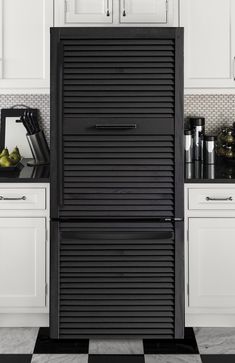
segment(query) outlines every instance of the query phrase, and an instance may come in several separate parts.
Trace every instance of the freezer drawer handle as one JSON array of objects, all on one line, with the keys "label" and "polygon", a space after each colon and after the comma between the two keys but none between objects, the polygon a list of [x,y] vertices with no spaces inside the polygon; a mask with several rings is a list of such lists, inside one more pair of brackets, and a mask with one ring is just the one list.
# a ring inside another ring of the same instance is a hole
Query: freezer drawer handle
[{"label": "freezer drawer handle", "polygon": [[136,129],[137,125],[135,124],[110,124],[112,125],[106,124],[96,124],[95,127],[97,129],[109,129],[107,130],[116,129],[124,129],[122,130],[129,129]]},{"label": "freezer drawer handle", "polygon": [[206,197],[206,200],[209,201],[233,201],[233,199],[230,195],[230,197],[224,198],[216,198]]},{"label": "freezer drawer handle", "polygon": [[7,198],[9,197],[0,196],[0,200],[26,200],[27,199],[26,196],[19,197]]}]

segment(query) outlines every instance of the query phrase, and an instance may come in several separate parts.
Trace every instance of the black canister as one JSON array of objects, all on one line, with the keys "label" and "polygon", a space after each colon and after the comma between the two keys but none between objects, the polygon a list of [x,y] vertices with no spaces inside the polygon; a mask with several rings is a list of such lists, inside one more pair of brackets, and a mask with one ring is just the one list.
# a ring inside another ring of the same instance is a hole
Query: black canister
[{"label": "black canister", "polygon": [[203,160],[203,139],[205,132],[205,118],[201,117],[190,117],[189,120],[191,128],[193,131],[193,138],[194,156],[194,160]]}]

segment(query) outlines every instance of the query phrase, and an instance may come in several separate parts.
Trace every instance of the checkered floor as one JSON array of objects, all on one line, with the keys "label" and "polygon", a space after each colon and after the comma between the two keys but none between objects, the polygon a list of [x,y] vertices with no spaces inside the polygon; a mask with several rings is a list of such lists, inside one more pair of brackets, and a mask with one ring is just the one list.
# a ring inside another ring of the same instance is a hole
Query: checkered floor
[{"label": "checkered floor", "polygon": [[59,341],[49,339],[49,328],[37,328],[0,328],[0,363],[105,363],[212,363],[235,363],[235,328],[198,328],[194,329],[190,328],[185,328],[185,339],[183,340],[119,340],[81,340]]}]

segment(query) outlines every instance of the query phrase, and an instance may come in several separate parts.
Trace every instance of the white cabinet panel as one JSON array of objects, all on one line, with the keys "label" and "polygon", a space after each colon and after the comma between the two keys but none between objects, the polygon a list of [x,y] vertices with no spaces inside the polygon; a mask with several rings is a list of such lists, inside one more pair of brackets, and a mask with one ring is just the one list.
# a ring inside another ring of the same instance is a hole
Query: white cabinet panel
[{"label": "white cabinet panel", "polygon": [[230,88],[235,87],[234,74],[235,38],[235,4],[234,0],[180,0],[180,26],[185,27],[185,87],[188,88]]},{"label": "white cabinet panel", "polygon": [[45,307],[46,302],[45,291],[45,284],[46,280],[45,271],[45,218],[6,218],[0,217],[0,303],[0,307]]},{"label": "white cabinet panel", "polygon": [[43,188],[12,188],[10,187],[6,188],[2,188],[0,185],[0,210],[42,210],[46,208],[46,190]]},{"label": "white cabinet panel", "polygon": [[235,271],[234,267],[235,255],[235,218],[203,218],[189,218],[189,297],[189,308],[234,308],[235,304]]},{"label": "white cabinet panel", "polygon": [[65,23],[75,23],[79,22],[86,23],[112,23],[112,0],[66,0],[66,16]]},{"label": "white cabinet panel", "polygon": [[89,24],[89,26],[149,26],[149,24],[157,26],[178,26],[178,0],[95,0],[55,0],[55,26],[84,26],[84,24]]},{"label": "white cabinet panel", "polygon": [[208,187],[210,188],[190,188],[188,191],[188,206],[189,210],[221,210],[219,211],[226,210],[235,210],[235,188],[228,187],[224,188]]},{"label": "white cabinet panel", "polygon": [[123,23],[167,23],[168,0],[144,0],[146,1],[138,0],[120,0],[120,21]]},{"label": "white cabinet panel", "polygon": [[53,26],[53,0],[0,0],[0,5],[1,11],[0,15],[1,37],[0,49],[1,55],[1,70],[0,89],[46,88],[49,87],[49,71],[50,65],[49,61],[50,49],[49,45],[50,41],[50,27]]}]

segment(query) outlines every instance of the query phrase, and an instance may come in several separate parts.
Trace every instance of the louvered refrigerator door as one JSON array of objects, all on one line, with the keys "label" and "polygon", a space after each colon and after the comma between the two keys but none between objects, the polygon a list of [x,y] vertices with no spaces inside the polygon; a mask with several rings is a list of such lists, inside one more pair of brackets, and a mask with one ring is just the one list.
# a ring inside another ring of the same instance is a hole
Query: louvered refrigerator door
[{"label": "louvered refrigerator door", "polygon": [[183,218],[183,158],[182,137],[183,133],[182,96],[182,31],[178,29],[99,29],[52,29],[52,64],[51,113],[52,117],[51,140],[51,209],[52,223],[51,254],[53,258],[51,270],[52,285],[51,298],[51,337],[58,338],[93,337],[98,336],[179,337],[183,337],[183,223],[178,221]]},{"label": "louvered refrigerator door", "polygon": [[[160,338],[169,339],[175,337],[176,324],[182,324],[176,317],[176,290],[175,271],[176,239],[180,237],[173,223],[147,222],[139,222],[137,227],[135,222],[64,222],[52,222],[53,249],[54,257],[52,263],[52,269],[59,270],[58,280],[53,282],[52,292],[53,306],[51,313],[51,336],[62,339],[91,338]],[[53,294],[56,294],[57,301],[53,300]]]}]

